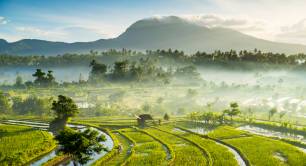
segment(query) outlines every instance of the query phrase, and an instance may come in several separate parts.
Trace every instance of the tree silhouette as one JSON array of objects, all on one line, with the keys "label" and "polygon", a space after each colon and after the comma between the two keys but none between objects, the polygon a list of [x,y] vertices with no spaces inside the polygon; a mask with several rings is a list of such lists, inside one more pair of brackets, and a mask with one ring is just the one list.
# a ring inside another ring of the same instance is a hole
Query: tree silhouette
[{"label": "tree silhouette", "polygon": [[37,78],[35,79],[34,82],[35,83],[37,84],[40,85],[44,84],[45,80],[45,75],[47,74],[40,69],[36,69],[36,71],[32,76]]},{"label": "tree silhouette", "polygon": [[35,73],[31,76],[36,77],[36,79],[34,81],[35,84],[41,86],[49,86],[54,84],[55,83],[55,78],[52,73],[54,72],[50,70],[49,70],[47,74],[40,69],[37,69]]},{"label": "tree silhouette", "polygon": [[166,112],[163,118],[164,120],[169,121],[170,119],[170,117]]}]

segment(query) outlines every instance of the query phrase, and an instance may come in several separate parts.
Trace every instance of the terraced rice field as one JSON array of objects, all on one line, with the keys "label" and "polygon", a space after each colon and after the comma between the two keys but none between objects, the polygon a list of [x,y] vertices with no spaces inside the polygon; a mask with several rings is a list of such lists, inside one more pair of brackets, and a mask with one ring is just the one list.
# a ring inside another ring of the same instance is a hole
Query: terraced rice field
[{"label": "terraced rice field", "polygon": [[115,157],[110,160],[109,160],[106,162],[101,164],[106,166],[108,165],[119,166],[125,162],[131,154],[132,153],[132,149],[134,145],[132,141],[130,140],[120,132],[114,132],[114,135],[120,143],[121,149],[121,150],[118,149],[119,154],[115,156]]},{"label": "terraced rice field", "polygon": [[125,165],[167,165],[167,153],[164,149],[162,144],[151,137],[135,129],[124,129],[120,131],[127,136],[135,142],[134,152],[132,156],[125,162]]},{"label": "terraced rice field", "polygon": [[52,135],[45,131],[37,130],[33,130],[32,128],[28,127],[21,126],[9,125],[0,124],[0,165],[6,166],[7,165],[24,165],[42,155],[52,150],[56,145],[53,139]]},{"label": "terraced rice field", "polygon": [[270,166],[275,165],[291,165],[293,166],[298,165],[302,165],[300,166],[306,165],[306,154],[297,148],[289,144],[280,141],[265,137],[250,134],[243,131],[237,130],[231,127],[220,127],[215,130],[209,134],[210,136],[221,140],[239,149],[248,159],[252,165]]},{"label": "terraced rice field", "polygon": [[[101,162],[95,163],[96,165],[113,166],[140,166],[163,165],[196,166],[245,166],[252,165],[269,166],[282,165],[305,166],[306,154],[294,146],[284,142],[261,136],[256,135],[228,126],[220,126],[211,130],[207,135],[198,134],[191,131],[186,128],[180,126],[180,123],[175,124],[171,123],[160,125],[149,126],[144,128],[138,128],[135,124],[135,120],[131,119],[103,119],[103,122],[98,119],[83,119],[78,123],[90,124],[102,128],[106,128],[110,131],[114,141],[114,148],[108,153],[113,154],[105,158],[105,156],[101,158]],[[5,129],[0,130],[1,136],[0,141],[3,137],[3,132],[7,132],[5,136],[14,136],[14,132],[25,134],[24,140],[28,140],[34,136],[33,141],[38,141],[38,134],[48,140],[48,133],[40,130],[34,130],[28,127],[23,127],[19,126],[11,127],[13,125],[1,125]],[[27,146],[18,145],[24,149],[35,143],[30,141],[26,141]],[[19,155],[19,153],[14,153],[22,160],[25,155]],[[10,165],[2,160],[0,165]],[[41,146],[34,146],[34,149]],[[43,150],[38,150],[38,152],[43,152]],[[239,161],[237,155],[241,157]],[[31,132],[30,136],[27,132]],[[56,144],[51,142],[53,146]],[[33,156],[25,156],[29,158]],[[44,142],[39,144],[47,143],[43,141]]]},{"label": "terraced rice field", "polygon": [[238,164],[233,154],[226,148],[209,139],[206,139],[197,135],[179,129],[171,126],[167,127],[160,127],[164,130],[167,131],[171,131],[171,132],[176,134],[177,135],[185,138],[192,142],[196,143],[198,146],[206,150],[208,154],[208,155],[211,159],[211,164],[214,165],[228,165],[226,164],[233,166],[238,165]]}]

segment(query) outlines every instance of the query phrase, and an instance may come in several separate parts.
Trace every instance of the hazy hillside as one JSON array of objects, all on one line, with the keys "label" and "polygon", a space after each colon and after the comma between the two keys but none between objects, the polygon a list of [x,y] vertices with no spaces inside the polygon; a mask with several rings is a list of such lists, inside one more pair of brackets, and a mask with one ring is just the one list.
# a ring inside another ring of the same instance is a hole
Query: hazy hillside
[{"label": "hazy hillside", "polygon": [[46,41],[42,40],[26,39],[15,42],[8,43],[4,40],[0,40],[0,53],[16,54],[21,55],[28,55],[32,54],[43,55],[54,55],[66,53],[72,53],[87,52],[90,50],[103,50],[111,48],[126,48],[139,50],[154,49],[167,49],[169,48],[183,50],[187,52],[203,51],[210,52],[216,50],[228,50],[232,49],[237,50],[248,49],[252,50],[255,48],[265,51],[288,53],[295,53],[306,52],[306,46],[293,44],[278,43],[255,38],[230,29],[220,28],[208,28],[191,23],[177,17],[172,16],[160,19],[154,18],[140,20],[130,26],[126,31],[116,38],[112,39],[103,39],[91,42],[78,42],[74,43],[54,42]]}]

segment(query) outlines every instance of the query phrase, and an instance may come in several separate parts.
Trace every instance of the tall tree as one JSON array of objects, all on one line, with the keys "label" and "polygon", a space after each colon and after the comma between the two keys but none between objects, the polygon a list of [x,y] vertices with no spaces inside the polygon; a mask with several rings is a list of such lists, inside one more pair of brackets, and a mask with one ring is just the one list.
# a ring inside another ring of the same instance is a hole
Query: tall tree
[{"label": "tall tree", "polygon": [[227,109],[223,111],[223,112],[229,116],[230,116],[232,123],[233,121],[233,116],[236,116],[241,113],[239,109],[239,106],[237,102],[234,102],[230,103],[230,109]]},{"label": "tall tree", "polygon": [[105,77],[107,70],[107,65],[98,63],[98,62],[95,61],[97,60],[92,60],[90,64],[91,70],[89,77],[89,82],[95,83],[98,82]]},{"label": "tall tree", "polygon": [[74,117],[79,111],[78,112],[78,108],[74,101],[70,98],[62,95],[59,95],[57,101],[53,101],[51,109],[54,111],[57,117],[50,123],[50,130],[55,133],[53,134],[58,134],[59,132],[60,131],[64,129],[66,125],[68,120],[70,117]]},{"label": "tall tree", "polygon": [[47,74],[40,69],[36,69],[36,71],[32,76],[37,78],[34,80],[35,85],[36,84],[41,85],[45,82],[45,75]]}]

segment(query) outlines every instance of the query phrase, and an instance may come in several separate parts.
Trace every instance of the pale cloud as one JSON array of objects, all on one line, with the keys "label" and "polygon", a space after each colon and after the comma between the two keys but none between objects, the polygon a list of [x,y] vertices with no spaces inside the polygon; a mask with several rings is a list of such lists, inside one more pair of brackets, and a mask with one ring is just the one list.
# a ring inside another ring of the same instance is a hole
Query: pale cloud
[{"label": "pale cloud", "polygon": [[38,27],[31,25],[18,25],[12,24],[11,26],[15,31],[15,32],[2,37],[6,39],[11,42],[27,38],[36,39],[48,40],[52,41],[75,42],[81,42],[94,41],[99,39],[112,38],[117,36],[124,31],[125,27],[113,25],[111,24],[107,24],[101,21],[94,20],[89,18],[76,17],[56,15],[40,15],[41,18],[50,22],[59,24],[55,26],[43,27]]},{"label": "pale cloud", "polygon": [[92,19],[89,17],[77,17],[71,16],[53,15],[55,14],[49,15],[48,16],[47,14],[39,16],[47,20],[59,23],[61,23],[67,27],[77,27],[85,29],[94,31],[96,33],[101,35],[106,38],[112,38],[117,36],[124,31],[126,27],[125,27],[121,25],[117,25],[113,23],[106,23],[100,20]]},{"label": "pale cloud", "polygon": [[0,25],[3,25],[8,23],[8,20],[1,16],[0,17]]},{"label": "pale cloud", "polygon": [[292,25],[286,26],[281,27],[281,31],[280,33],[276,35],[276,39],[280,41],[286,42],[290,42],[306,44],[306,18],[305,18]]},{"label": "pale cloud", "polygon": [[71,26],[69,27],[64,27],[59,29],[59,31],[63,33],[64,35],[60,36],[62,37],[64,41],[73,42],[77,41],[80,42],[92,41],[97,40],[102,38],[106,38],[108,35],[101,30],[93,27],[87,27],[75,26]]},{"label": "pale cloud", "polygon": [[[274,35],[278,32],[275,27],[271,26],[267,21],[259,19],[255,19],[250,17],[234,16],[226,16],[218,14],[198,14],[196,15],[190,14],[186,15],[179,15],[177,16],[189,22],[202,26],[209,28],[215,28],[219,27],[223,28],[227,28],[235,30],[245,34],[253,36],[259,38],[270,40],[274,40],[275,36]],[[157,15],[156,15],[152,18],[159,19],[166,21],[168,18],[167,16]]]},{"label": "pale cloud", "polygon": [[203,26],[210,28],[218,27],[229,28],[244,32],[263,31],[265,26],[265,22],[263,21],[258,20],[254,19],[239,17],[227,17],[219,15],[213,14],[207,14],[203,15],[185,15],[181,17],[184,18],[192,22],[197,24]]},{"label": "pale cloud", "polygon": [[46,30],[34,27],[27,26],[29,27],[16,27],[16,30],[22,33],[22,34],[35,36],[44,37],[50,37],[54,35],[62,35],[64,34],[57,31]]},{"label": "pale cloud", "polygon": [[80,42],[91,41],[97,40],[103,38],[108,35],[103,33],[100,29],[97,29],[89,27],[74,26],[60,27],[52,29],[45,29],[34,27],[26,26],[28,27],[16,27],[16,31],[18,32],[18,37],[13,37],[21,39],[26,38],[31,38],[47,40],[54,41],[76,42]]}]

